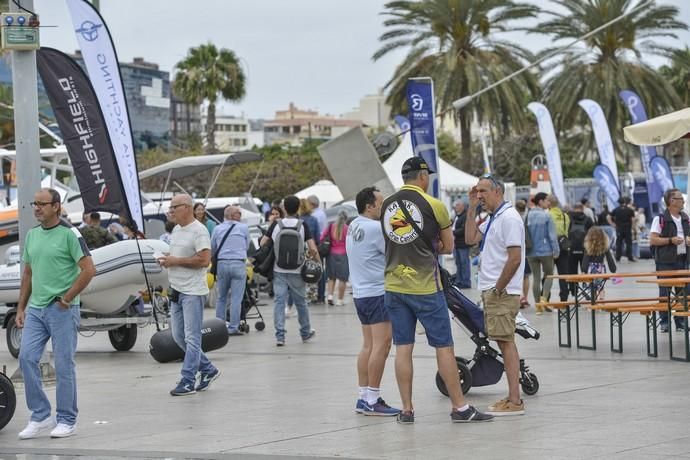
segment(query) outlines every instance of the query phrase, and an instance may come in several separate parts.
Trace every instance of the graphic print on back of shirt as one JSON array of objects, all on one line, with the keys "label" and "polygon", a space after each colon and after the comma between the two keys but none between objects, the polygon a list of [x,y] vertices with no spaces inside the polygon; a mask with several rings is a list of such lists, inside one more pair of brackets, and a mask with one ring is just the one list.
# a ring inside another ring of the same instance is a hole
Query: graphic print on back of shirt
[{"label": "graphic print on back of shirt", "polygon": [[[416,240],[419,236],[404,214],[397,201],[395,201],[385,208],[383,221],[386,235],[391,242],[398,244],[407,244]],[[423,230],[424,224],[421,212],[417,205],[407,200],[402,200],[408,212],[421,231]]]}]

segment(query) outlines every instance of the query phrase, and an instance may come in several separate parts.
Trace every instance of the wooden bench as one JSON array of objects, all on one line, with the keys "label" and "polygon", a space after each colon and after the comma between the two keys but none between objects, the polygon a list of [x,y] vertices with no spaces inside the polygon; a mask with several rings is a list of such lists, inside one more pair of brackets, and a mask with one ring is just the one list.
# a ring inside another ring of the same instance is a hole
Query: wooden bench
[{"label": "wooden bench", "polygon": [[[638,313],[645,316],[647,341],[647,351],[649,356],[657,357],[657,313],[668,311],[668,296],[660,297],[613,299],[602,300],[593,304],[589,301],[579,302],[572,301],[540,302],[537,306],[554,308],[558,310],[559,320],[559,329],[564,319],[568,324],[574,315],[577,320],[576,307],[581,307],[591,310],[592,312],[601,311],[609,313],[610,331],[610,348],[612,352],[623,353],[623,325],[630,313]],[[595,343],[596,337],[594,320],[592,320],[592,338],[593,344],[592,349],[596,348]],[[681,303],[675,303],[671,310],[676,311],[684,310]],[[579,320],[576,324],[576,336],[579,344]],[[568,334],[567,347],[570,343],[570,335]],[[567,332],[571,328],[567,323]],[[559,344],[563,345],[559,338]]]}]

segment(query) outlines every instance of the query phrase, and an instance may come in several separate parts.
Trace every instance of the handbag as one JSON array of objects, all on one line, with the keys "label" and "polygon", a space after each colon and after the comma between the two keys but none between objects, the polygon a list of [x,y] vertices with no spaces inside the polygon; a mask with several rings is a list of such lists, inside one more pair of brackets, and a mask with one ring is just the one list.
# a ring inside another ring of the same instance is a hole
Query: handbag
[{"label": "handbag", "polygon": [[527,211],[524,221],[525,244],[525,250],[527,251],[531,249],[532,249],[533,245],[532,239],[528,228],[528,221],[529,211]]},{"label": "handbag", "polygon": [[419,236],[435,257],[437,270],[439,274],[439,279],[441,286],[444,291],[452,285],[449,274],[438,262],[438,255],[432,243],[422,231],[410,214],[408,210],[400,198],[399,197],[396,201],[400,210],[401,210],[407,221]]},{"label": "handbag", "polygon": [[331,230],[332,224],[329,224],[327,233],[323,240],[319,243],[318,248],[318,253],[321,258],[326,258],[330,253],[331,248],[332,244],[331,237]]},{"label": "handbag", "polygon": [[209,271],[215,278],[217,274],[218,256],[226,240],[232,231],[236,224],[233,224],[227,232],[222,239],[220,244],[215,254],[211,258],[211,266]]}]

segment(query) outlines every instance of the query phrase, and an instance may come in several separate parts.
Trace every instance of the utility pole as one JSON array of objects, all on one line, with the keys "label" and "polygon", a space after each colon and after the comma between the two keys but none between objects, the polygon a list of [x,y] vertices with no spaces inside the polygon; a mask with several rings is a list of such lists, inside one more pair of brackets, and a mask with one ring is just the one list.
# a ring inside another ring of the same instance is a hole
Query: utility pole
[{"label": "utility pole", "polygon": [[[39,189],[41,185],[40,147],[39,140],[38,110],[36,50],[11,50],[15,136],[17,191],[19,234],[19,246],[23,248],[27,232],[35,225],[32,206],[28,203],[33,201],[34,195]],[[50,362],[46,348],[40,360],[40,366],[44,384],[55,383],[55,371]],[[15,383],[24,383],[19,367],[11,377]],[[23,9],[33,11],[34,5],[33,0],[23,0]],[[10,12],[19,12],[20,8],[16,3],[10,2]],[[20,274],[24,271],[22,263]]]},{"label": "utility pole", "polygon": [[[17,188],[19,227],[19,245],[23,247],[26,234],[35,224],[33,213],[30,203],[41,185],[38,115],[37,73],[36,56],[35,50],[25,51],[11,50],[15,132]],[[25,9],[33,11],[33,0],[23,0],[22,5]],[[10,7],[10,12],[20,12],[19,7],[12,1]]]}]

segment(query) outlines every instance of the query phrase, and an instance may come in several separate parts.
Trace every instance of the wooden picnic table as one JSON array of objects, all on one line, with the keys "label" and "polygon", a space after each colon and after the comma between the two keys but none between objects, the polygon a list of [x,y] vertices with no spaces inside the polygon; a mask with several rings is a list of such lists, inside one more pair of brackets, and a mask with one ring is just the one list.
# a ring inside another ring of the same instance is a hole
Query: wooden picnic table
[{"label": "wooden picnic table", "polygon": [[[567,274],[549,275],[550,279],[562,279],[574,286],[574,305],[567,304],[561,308],[557,308],[558,318],[558,331],[559,347],[572,347],[571,324],[574,318],[575,324],[576,347],[580,349],[596,350],[596,308],[592,308],[590,312],[591,320],[591,346],[580,344],[579,315],[579,310],[583,303],[587,302],[593,306],[597,304],[598,298],[605,286],[606,281],[613,278],[639,278],[665,276],[678,278],[683,277],[690,277],[690,270],[684,269],[680,270],[670,270],[651,272],[614,273],[593,273]],[[617,312],[610,312],[611,351],[622,352],[622,326],[627,316]],[[614,329],[618,329],[618,346],[614,346]],[[563,340],[562,324],[565,324],[565,334],[567,341]],[[654,342],[656,345],[656,324],[655,322],[654,335]],[[656,283],[656,279],[647,282]],[[636,299],[625,299],[632,302]],[[648,355],[650,347],[648,342]]]},{"label": "wooden picnic table", "polygon": [[[690,277],[681,277],[671,278],[661,278],[649,280],[637,280],[638,283],[656,284],[661,287],[665,287],[669,288],[667,299],[668,314],[669,354],[671,360],[690,362],[690,337],[688,331],[688,286],[690,283]],[[677,357],[673,355],[673,343],[672,339],[673,329],[671,321],[675,313],[685,318],[684,323],[685,357]],[[674,312],[673,304],[681,303],[684,309],[680,312]]]}]

